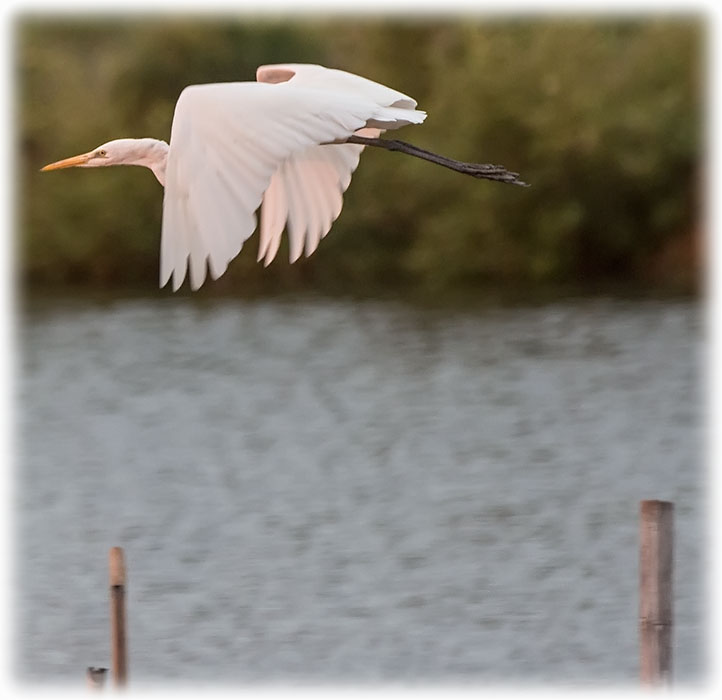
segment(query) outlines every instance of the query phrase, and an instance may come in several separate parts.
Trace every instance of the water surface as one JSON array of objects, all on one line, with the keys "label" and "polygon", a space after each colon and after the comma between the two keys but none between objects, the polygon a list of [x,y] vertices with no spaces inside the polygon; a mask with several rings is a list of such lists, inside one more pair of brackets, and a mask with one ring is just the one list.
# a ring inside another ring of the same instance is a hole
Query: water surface
[{"label": "water surface", "polygon": [[679,682],[696,681],[704,671],[705,530],[701,371],[701,311],[688,302],[572,301],[536,307],[434,312],[386,302],[197,301],[175,298],[99,304],[57,301],[31,302],[19,320],[16,542],[16,672],[25,681],[82,683],[86,665],[109,666],[107,552],[113,544],[125,547],[128,569],[130,682],[347,682],[388,681],[595,684],[637,682],[637,517],[640,498],[672,499],[676,508],[675,676]]}]

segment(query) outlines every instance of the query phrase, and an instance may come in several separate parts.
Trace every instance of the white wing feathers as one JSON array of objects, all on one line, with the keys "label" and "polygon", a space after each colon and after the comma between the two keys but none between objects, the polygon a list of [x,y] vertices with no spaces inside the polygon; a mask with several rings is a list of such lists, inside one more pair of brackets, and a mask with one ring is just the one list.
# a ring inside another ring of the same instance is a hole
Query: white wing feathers
[{"label": "white wing feathers", "polygon": [[[288,221],[289,243],[289,260],[294,263],[304,252],[307,257],[315,251],[321,239],[327,234],[342,208],[342,194],[350,184],[351,176],[358,164],[363,146],[351,144],[314,146],[289,157],[275,172],[263,198],[258,257],[266,266],[274,259],[279,247],[284,227]],[[355,133],[370,137],[377,137],[381,130],[368,128],[359,130]]]},{"label": "white wing feathers", "polygon": [[[259,255],[268,264],[276,254],[284,227],[288,221],[291,257],[295,261],[304,250],[310,255],[340,212],[345,191],[363,147],[351,144],[319,146],[344,139],[368,125],[389,128],[423,121],[425,114],[413,109],[416,103],[410,98],[359,77],[314,66],[278,66],[278,71],[296,69],[292,80],[278,85],[248,82],[190,86],[182,92],[175,109],[166,172],[161,249],[160,286],[164,286],[172,276],[174,291],[180,287],[189,269],[191,288],[198,289],[205,281],[207,265],[213,278],[219,278],[257,226],[255,213],[263,200]],[[352,78],[344,90],[337,75],[332,75],[331,89],[298,81],[308,67],[319,83],[319,70]]]},{"label": "white wing feathers", "polygon": [[307,64],[276,64],[260,66],[257,70],[256,77],[259,82],[275,83],[288,82],[292,85],[327,90],[337,93],[349,93],[365,97],[379,105],[390,107],[398,107],[413,111],[417,105],[416,101],[407,95],[360,76],[336,69],[329,69],[319,65]]}]

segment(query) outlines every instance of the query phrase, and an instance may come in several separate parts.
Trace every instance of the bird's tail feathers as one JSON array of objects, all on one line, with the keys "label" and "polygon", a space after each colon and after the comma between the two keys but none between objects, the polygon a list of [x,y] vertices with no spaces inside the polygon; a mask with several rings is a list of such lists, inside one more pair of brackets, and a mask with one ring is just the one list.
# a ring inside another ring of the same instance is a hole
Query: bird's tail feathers
[{"label": "bird's tail feathers", "polygon": [[427,115],[425,111],[398,107],[380,107],[366,123],[366,127],[372,127],[386,130],[399,128],[411,124],[419,124],[423,122]]}]

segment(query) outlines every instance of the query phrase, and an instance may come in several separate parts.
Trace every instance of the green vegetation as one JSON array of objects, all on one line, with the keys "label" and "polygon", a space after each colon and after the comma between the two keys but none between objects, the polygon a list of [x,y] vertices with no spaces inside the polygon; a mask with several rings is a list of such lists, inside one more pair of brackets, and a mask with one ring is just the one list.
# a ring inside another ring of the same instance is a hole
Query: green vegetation
[{"label": "green vegetation", "polygon": [[476,180],[397,154],[369,149],[351,183],[341,216],[314,256],[290,267],[284,250],[267,270],[255,262],[257,241],[254,236],[222,279],[201,293],[307,290],[359,294],[404,287],[430,295],[496,288],[533,290],[552,285],[590,291],[608,285],[690,292],[698,287],[701,225],[704,23],[694,18],[508,20],[475,18],[433,19],[296,19],[284,22],[248,17],[221,20],[142,18],[130,21],[26,17],[16,23],[18,153],[21,165],[18,258],[20,279],[27,285],[130,285],[151,288],[157,284],[162,189],[149,170],[131,168],[39,174],[39,166],[121,136],[152,136],[168,139],[175,100],[185,84],[253,79],[256,65],[274,62],[314,62],[355,72],[413,95],[430,115],[423,126],[405,129],[397,135],[418,145],[462,160],[501,163],[534,185],[527,189]]}]

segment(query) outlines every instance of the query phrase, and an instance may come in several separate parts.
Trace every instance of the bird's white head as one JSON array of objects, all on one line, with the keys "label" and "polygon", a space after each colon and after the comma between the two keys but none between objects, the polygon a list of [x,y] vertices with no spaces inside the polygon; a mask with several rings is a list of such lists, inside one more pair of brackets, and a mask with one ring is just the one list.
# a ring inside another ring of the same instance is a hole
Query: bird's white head
[{"label": "bird's white head", "polygon": [[168,148],[167,142],[149,138],[134,139],[130,138],[123,138],[110,141],[99,146],[91,151],[55,162],[44,166],[40,171],[47,171],[73,167],[100,167],[116,165],[139,165],[151,168],[163,185]]}]

